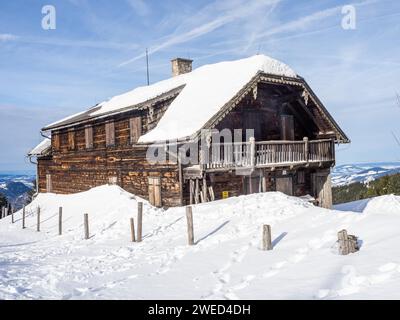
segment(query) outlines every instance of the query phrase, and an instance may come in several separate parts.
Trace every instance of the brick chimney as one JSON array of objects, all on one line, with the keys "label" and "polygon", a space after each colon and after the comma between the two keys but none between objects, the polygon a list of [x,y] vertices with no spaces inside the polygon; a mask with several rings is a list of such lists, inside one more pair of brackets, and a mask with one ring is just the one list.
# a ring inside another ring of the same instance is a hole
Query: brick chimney
[{"label": "brick chimney", "polygon": [[192,64],[193,60],[181,58],[176,58],[172,60],[171,59],[172,67],[172,76],[174,77],[183,74],[188,73],[192,71]]}]

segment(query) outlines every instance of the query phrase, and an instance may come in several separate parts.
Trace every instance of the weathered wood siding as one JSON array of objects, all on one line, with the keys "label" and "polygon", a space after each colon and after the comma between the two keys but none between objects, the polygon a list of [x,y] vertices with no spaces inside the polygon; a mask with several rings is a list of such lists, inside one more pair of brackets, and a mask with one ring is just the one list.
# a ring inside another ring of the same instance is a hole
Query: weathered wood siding
[{"label": "weathered wood siding", "polygon": [[[175,206],[180,204],[179,176],[177,163],[159,164],[149,164],[146,158],[147,146],[139,147],[131,143],[132,130],[134,130],[133,136],[146,132],[158,122],[170,101],[166,101],[161,104],[153,107],[151,112],[147,110],[137,111],[112,117],[112,124],[106,133],[106,123],[109,119],[58,131],[52,132],[52,157],[38,158],[39,176],[39,192],[47,192],[46,175],[51,174],[52,192],[66,194],[79,192],[114,181],[127,191],[148,199],[148,177],[161,177],[162,206]],[[90,127],[93,133],[93,147],[88,148],[87,141],[87,127]],[[132,118],[134,124],[141,127],[132,127]]]}]

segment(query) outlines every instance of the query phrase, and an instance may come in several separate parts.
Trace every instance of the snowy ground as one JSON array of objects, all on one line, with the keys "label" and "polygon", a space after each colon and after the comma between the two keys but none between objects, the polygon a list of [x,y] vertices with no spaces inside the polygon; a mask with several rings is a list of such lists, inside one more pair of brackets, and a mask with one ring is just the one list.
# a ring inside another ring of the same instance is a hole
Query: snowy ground
[{"label": "snowy ground", "polygon": [[[27,229],[21,230],[21,213],[16,213],[16,223],[11,225],[11,216],[0,221],[0,299],[7,299],[256,299],[400,299],[400,197],[387,196],[360,203],[341,205],[340,210],[355,210],[359,212],[332,211],[315,207],[301,200],[278,193],[268,193],[245,196],[194,206],[194,225],[196,246],[187,247],[186,222],[184,208],[174,208],[166,211],[144,204],[144,238],[142,243],[130,243],[129,217],[136,217],[136,198],[117,187],[103,186],[84,193],[66,196],[47,194],[40,195],[28,208]],[[360,237],[362,245],[360,252],[347,256],[338,256],[336,246],[337,232],[343,228]],[[274,250],[268,252],[260,250],[263,223],[272,225]],[[89,213],[91,239],[83,240],[83,213]],[[58,236],[58,206],[64,207],[64,235]],[[41,208],[42,232],[36,232],[36,217],[34,213],[38,204]]]}]

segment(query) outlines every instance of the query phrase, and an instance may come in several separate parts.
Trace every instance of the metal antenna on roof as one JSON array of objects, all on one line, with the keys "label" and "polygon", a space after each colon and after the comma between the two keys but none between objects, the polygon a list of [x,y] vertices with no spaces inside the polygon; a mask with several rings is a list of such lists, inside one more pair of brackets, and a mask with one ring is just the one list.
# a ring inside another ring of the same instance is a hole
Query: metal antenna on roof
[{"label": "metal antenna on roof", "polygon": [[149,59],[148,54],[148,50],[146,47],[146,59],[147,75],[147,85],[149,86],[150,83],[149,78]]}]

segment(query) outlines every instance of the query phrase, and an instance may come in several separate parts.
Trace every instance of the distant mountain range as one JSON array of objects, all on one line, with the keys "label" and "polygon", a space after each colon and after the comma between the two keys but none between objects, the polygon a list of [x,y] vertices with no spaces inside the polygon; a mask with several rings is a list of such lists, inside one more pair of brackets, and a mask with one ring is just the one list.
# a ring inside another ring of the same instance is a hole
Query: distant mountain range
[{"label": "distant mountain range", "polygon": [[31,191],[34,186],[33,182],[35,179],[35,175],[31,173],[0,173],[0,193],[3,194],[14,207],[19,208],[26,202],[28,192]]},{"label": "distant mountain range", "polygon": [[366,183],[370,181],[374,180],[380,177],[393,174],[400,173],[400,162],[379,162],[377,163],[366,163],[354,164],[340,165],[335,167],[332,173],[332,182],[334,186],[338,186],[347,185],[355,182],[359,182]]}]

